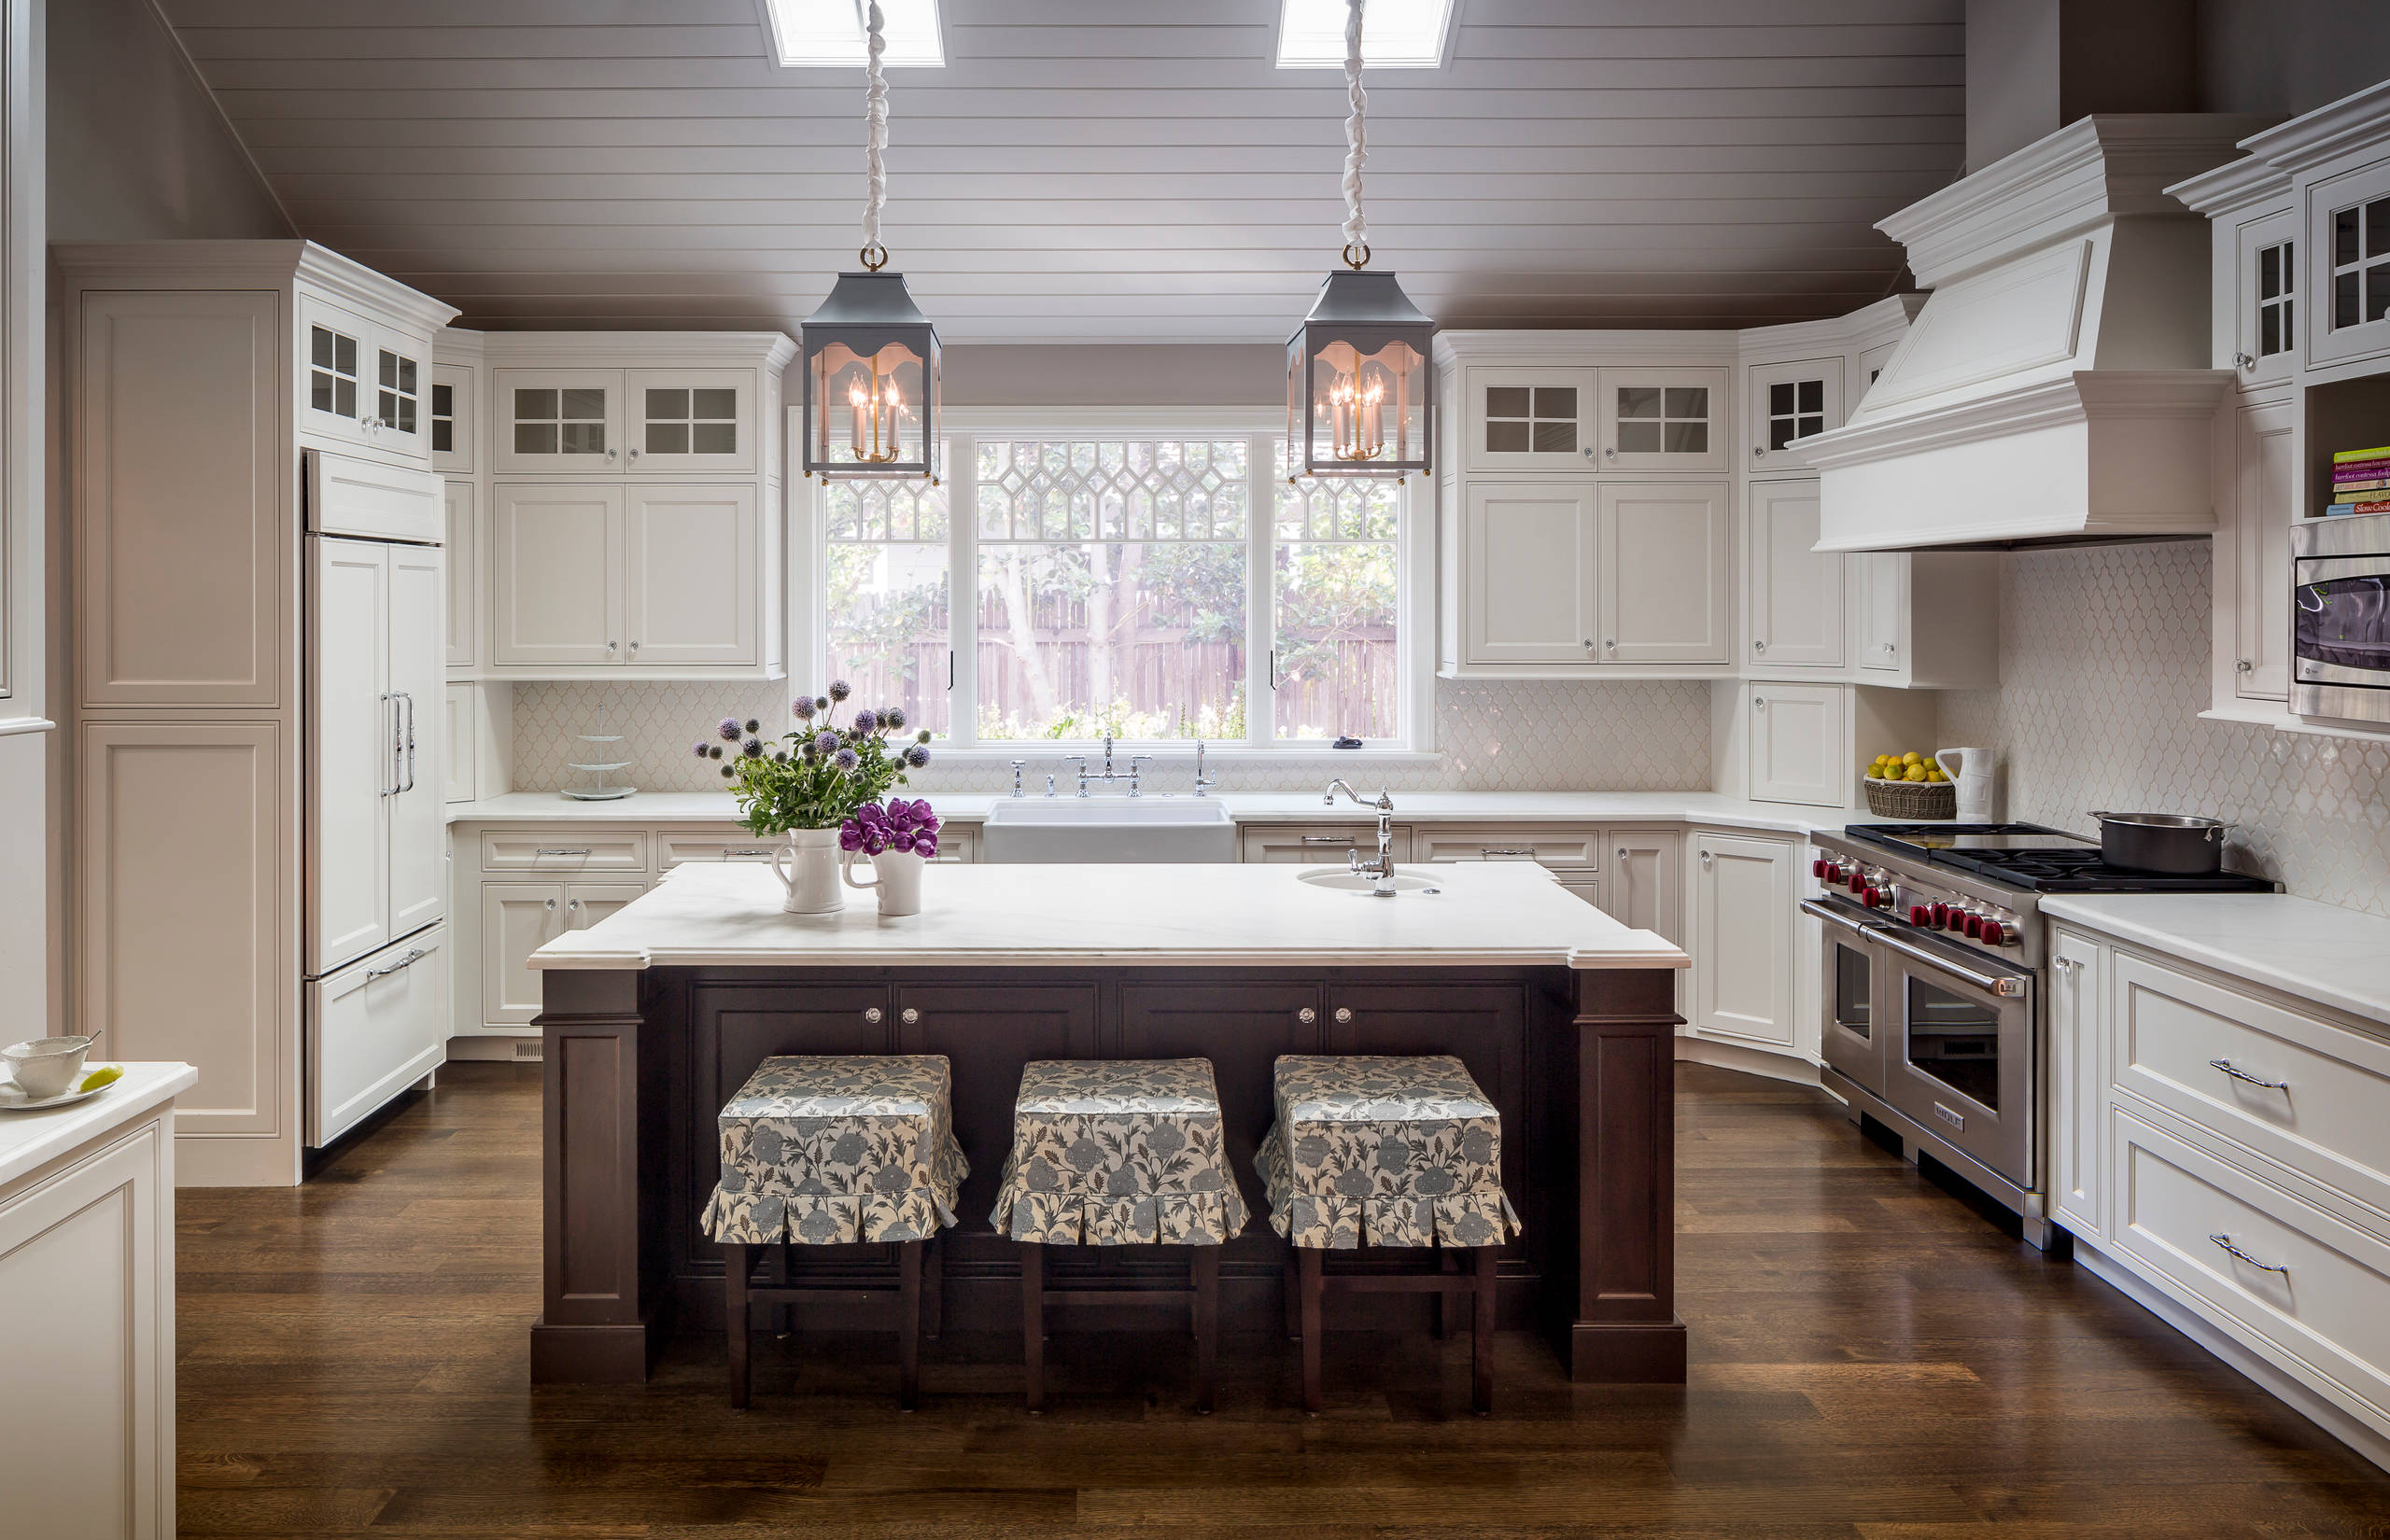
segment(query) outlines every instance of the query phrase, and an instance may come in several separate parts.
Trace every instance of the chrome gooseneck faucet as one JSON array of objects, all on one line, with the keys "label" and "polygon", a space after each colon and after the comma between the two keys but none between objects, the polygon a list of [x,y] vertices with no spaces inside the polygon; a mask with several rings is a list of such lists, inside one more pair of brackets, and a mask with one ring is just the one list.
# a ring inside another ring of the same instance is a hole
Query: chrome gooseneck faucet
[{"label": "chrome gooseneck faucet", "polygon": [[1394,865],[1391,859],[1393,805],[1386,790],[1383,788],[1374,801],[1362,796],[1341,777],[1330,782],[1323,797],[1323,805],[1332,806],[1340,791],[1357,805],[1372,808],[1377,812],[1377,853],[1373,861],[1364,862],[1357,850],[1348,850],[1348,867],[1354,874],[1371,877],[1371,896],[1389,897],[1396,895]]}]

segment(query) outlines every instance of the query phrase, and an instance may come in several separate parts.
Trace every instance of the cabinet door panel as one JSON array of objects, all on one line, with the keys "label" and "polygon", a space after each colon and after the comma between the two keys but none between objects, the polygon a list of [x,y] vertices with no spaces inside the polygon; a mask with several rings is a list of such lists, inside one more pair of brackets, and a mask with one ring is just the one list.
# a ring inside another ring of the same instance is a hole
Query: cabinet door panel
[{"label": "cabinet door panel", "polygon": [[1592,483],[1560,483],[1549,484],[1471,484],[1464,514],[1464,661],[1475,664],[1532,663],[1586,664],[1594,660],[1600,596],[1595,495]]},{"label": "cabinet door panel", "polygon": [[309,987],[304,1141],[317,1149],[339,1138],[443,1062],[448,1031],[449,953],[445,928],[413,936]]},{"label": "cabinet door panel", "polygon": [[1839,357],[1750,368],[1747,372],[1746,437],[1750,446],[1746,458],[1752,472],[1764,474],[1800,472],[1809,469],[1800,441],[1842,426],[1844,395],[1843,361]]},{"label": "cabinet door panel", "polygon": [[2287,210],[2242,224],[2235,231],[2235,366],[2240,383],[2246,385],[2285,379],[2290,373],[2298,354],[2299,312],[2303,307],[2295,214]]},{"label": "cabinet door panel", "polygon": [[1772,841],[1704,833],[1696,836],[1694,929],[1694,1026],[1701,1032],[1782,1049],[1792,1045],[1792,972],[1793,847]]},{"label": "cabinet door panel", "polygon": [[309,780],[308,876],[312,896],[306,969],[323,974],[374,949],[392,938],[389,856],[393,791],[403,783],[403,707],[390,696],[388,656],[390,634],[388,569],[392,546],[324,538],[311,542],[314,562],[312,643],[308,662],[315,763]]},{"label": "cabinet door panel", "polygon": [[1904,665],[1901,644],[1909,573],[1908,556],[1900,553],[1868,553],[1852,558],[1857,562],[1858,667],[1896,672]]},{"label": "cabinet door panel", "polygon": [[486,1026],[527,1026],[542,1008],[540,974],[525,965],[529,953],[563,931],[563,890],[555,885],[485,884],[483,888],[483,1020]]},{"label": "cabinet door panel", "polygon": [[2236,414],[2235,584],[2236,691],[2243,698],[2286,700],[2290,682],[2291,529],[2298,490],[2291,401],[2242,408]]},{"label": "cabinet door panel", "polygon": [[1830,806],[1844,805],[1849,798],[1842,768],[1846,726],[1846,697],[1842,687],[1757,683],[1749,687],[1750,792],[1754,799]]},{"label": "cabinet door panel", "polygon": [[493,371],[494,468],[498,472],[538,475],[560,472],[622,472],[625,469],[624,375],[621,371],[499,369]]},{"label": "cabinet door panel", "polygon": [[1585,470],[1591,466],[1595,438],[1596,371],[1583,369],[1470,366],[1464,371],[1467,417],[1464,428],[1464,464],[1470,471]]},{"label": "cabinet door panel", "polygon": [[308,292],[298,297],[300,432],[361,451],[373,445],[368,422],[373,415],[373,326],[364,317]]},{"label": "cabinet door panel", "polygon": [[2306,306],[2307,367],[2320,369],[2390,353],[2390,159],[2383,159],[2313,184],[2307,189],[2309,272],[2313,275]]},{"label": "cabinet door panel", "polygon": [[476,445],[476,371],[468,365],[434,364],[431,373],[430,399],[426,402],[432,469],[443,474],[469,474],[473,469]]},{"label": "cabinet door panel", "polygon": [[1605,369],[1599,371],[1600,452],[1597,468],[1604,470],[1724,472],[1729,467],[1727,396],[1730,371],[1722,368]]},{"label": "cabinet door panel", "polygon": [[448,667],[472,667],[479,660],[479,617],[476,600],[478,547],[477,486],[468,480],[448,480],[443,486],[445,545],[448,584],[444,654]]},{"label": "cabinet door panel", "polygon": [[447,762],[443,740],[445,716],[442,635],[446,575],[441,548],[393,546],[388,560],[389,623],[388,676],[401,737],[399,768],[403,773],[391,798],[389,863],[391,935],[401,936],[444,916],[447,883],[443,779]]},{"label": "cabinet door panel", "polygon": [[1599,490],[1599,556],[1603,595],[1602,662],[1627,664],[1723,664],[1731,661],[1729,579],[1729,486],[1722,483],[1604,485]]},{"label": "cabinet door panel", "polygon": [[370,356],[368,444],[377,453],[421,466],[429,464],[429,395],[432,382],[429,339],[385,325],[374,327]]},{"label": "cabinet door panel", "polygon": [[627,663],[648,667],[747,664],[757,662],[757,562],[755,492],[752,486],[634,488],[627,497]]},{"label": "cabinet door panel", "polygon": [[625,494],[620,486],[499,486],[494,502],[494,663],[499,665],[552,664],[616,665],[622,661]]},{"label": "cabinet door panel", "polygon": [[2054,929],[2050,968],[2051,1186],[2055,1214],[2072,1231],[2097,1240],[2103,1236],[2100,1193],[2099,1129],[2109,1079],[2101,1061],[2102,953],[2095,941]]},{"label": "cabinet door panel", "polygon": [[751,472],[755,460],[754,372],[740,369],[631,370],[626,375],[627,459],[633,473]]},{"label": "cabinet door panel", "polygon": [[1653,931],[1681,946],[1684,935],[1682,893],[1683,835],[1674,831],[1614,830],[1610,833],[1610,856],[1603,897],[1605,910],[1625,926]]},{"label": "cabinet door panel", "polygon": [[452,803],[473,801],[478,794],[477,778],[478,686],[451,683],[444,690],[445,707],[443,730],[446,762],[443,800]]},{"label": "cabinet door panel", "polygon": [[1750,651],[1758,665],[1839,667],[1843,661],[1846,556],[1814,551],[1820,529],[1820,488],[1814,480],[1754,483],[1750,486],[1749,591]]}]

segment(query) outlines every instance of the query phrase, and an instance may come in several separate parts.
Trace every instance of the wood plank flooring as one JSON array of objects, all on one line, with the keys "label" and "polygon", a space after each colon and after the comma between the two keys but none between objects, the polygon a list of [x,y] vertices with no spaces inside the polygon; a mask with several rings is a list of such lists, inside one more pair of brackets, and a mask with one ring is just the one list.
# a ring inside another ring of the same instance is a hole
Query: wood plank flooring
[{"label": "wood plank flooring", "polygon": [[1858,1538],[2390,1535],[2390,1479],[2082,1270],[2046,1261],[1852,1129],[1821,1093],[1690,1065],[1680,1070],[1680,1278],[1694,1364],[1684,1389],[1571,1388],[1539,1338],[1502,1337],[1493,1418],[1468,1415],[1468,1337],[1331,1333],[1326,1415],[1303,1419],[1294,1354],[1261,1337],[1224,1342],[1216,1417],[1188,1412],[1185,1335],[1057,1335],[1050,1353],[1052,1412],[1033,1421],[1019,1409],[1017,1337],[953,1338],[930,1348],[920,1413],[894,1409],[893,1338],[759,1340],[754,1411],[729,1412],[718,1342],[681,1342],[645,1387],[531,1389],[525,1365],[541,1257],[536,1068],[461,1064],[302,1189],[180,1193],[179,1485],[182,1535],[764,1540],[764,1536],[1186,1534],[1258,1540],[1393,1534]]}]

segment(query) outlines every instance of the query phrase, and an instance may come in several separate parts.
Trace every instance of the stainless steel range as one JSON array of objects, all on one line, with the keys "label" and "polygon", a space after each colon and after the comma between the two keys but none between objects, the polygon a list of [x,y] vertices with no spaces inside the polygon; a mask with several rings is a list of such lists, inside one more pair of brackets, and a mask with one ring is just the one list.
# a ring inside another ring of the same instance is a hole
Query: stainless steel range
[{"label": "stainless steel range", "polygon": [[2232,872],[2174,877],[2109,866],[2093,841],[2032,824],[1856,824],[1812,835],[1815,892],[1801,907],[1822,922],[1822,1079],[1862,1117],[1883,1125],[2019,1215],[2026,1239],[2046,1248],[2051,1231],[2042,1197],[2046,1108],[2045,929],[2038,915],[2038,895],[2050,892],[2178,892],[2270,890],[2271,883]]}]

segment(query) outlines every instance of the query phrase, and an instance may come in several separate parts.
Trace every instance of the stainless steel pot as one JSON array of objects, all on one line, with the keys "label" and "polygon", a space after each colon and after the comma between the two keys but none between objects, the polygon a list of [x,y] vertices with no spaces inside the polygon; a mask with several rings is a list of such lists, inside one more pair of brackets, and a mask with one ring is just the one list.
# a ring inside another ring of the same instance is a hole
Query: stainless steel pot
[{"label": "stainless steel pot", "polygon": [[2230,822],[2204,817],[2151,813],[2120,813],[2099,811],[2088,815],[2100,823],[2102,859],[2112,865],[2165,875],[2200,875],[2220,870],[2226,832],[2236,826]]}]

